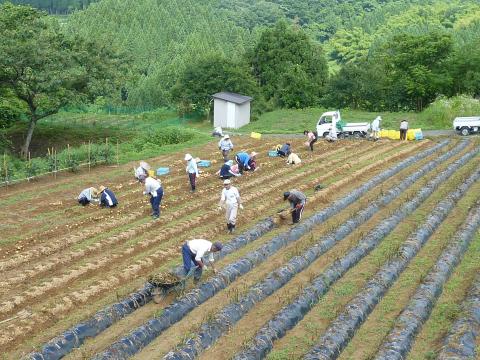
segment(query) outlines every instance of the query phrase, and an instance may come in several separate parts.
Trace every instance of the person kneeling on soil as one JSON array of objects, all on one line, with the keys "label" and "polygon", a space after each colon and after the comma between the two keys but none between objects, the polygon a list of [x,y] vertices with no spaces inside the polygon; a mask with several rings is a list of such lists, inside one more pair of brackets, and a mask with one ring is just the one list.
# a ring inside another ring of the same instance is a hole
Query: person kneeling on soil
[{"label": "person kneeling on soil", "polygon": [[298,223],[301,218],[307,198],[305,194],[295,189],[291,189],[293,190],[288,191],[283,194],[284,200],[288,200],[291,206],[292,210],[292,223]]},{"label": "person kneeling on soil", "polygon": [[151,168],[149,164],[144,161],[141,161],[138,168],[134,169],[134,175],[137,180],[139,180],[139,176],[142,175],[143,175],[147,176],[149,171]]},{"label": "person kneeling on soil", "polygon": [[227,160],[229,161],[226,161],[219,171],[216,172],[216,175],[219,175],[220,179],[226,180],[234,176],[240,176],[240,174],[238,172],[236,173],[232,171],[233,161],[231,160]]},{"label": "person kneeling on soil", "polygon": [[213,243],[204,239],[194,239],[186,242],[182,247],[182,252],[183,264],[186,278],[187,277],[191,276],[193,271],[195,283],[200,280],[203,270],[208,270],[202,258],[208,254],[208,262],[212,267],[213,272],[217,273],[213,263],[214,262],[213,253],[221,250],[223,246],[220,242]]},{"label": "person kneeling on soil", "polygon": [[118,205],[118,201],[115,196],[113,192],[109,189],[103,186],[100,186],[100,205],[101,207],[112,208],[116,207]]},{"label": "person kneeling on soil", "polygon": [[236,220],[238,211],[238,208],[243,209],[243,205],[241,204],[241,200],[238,189],[231,185],[231,180],[228,179],[224,181],[224,188],[222,191],[219,206],[220,209],[225,208],[226,212],[227,229],[230,234],[234,232],[236,224]]},{"label": "person kneeling on soil", "polygon": [[84,189],[79,195],[78,198],[79,205],[80,203],[83,207],[89,204],[93,201],[99,201],[97,198],[99,193],[97,189],[93,187],[92,187]]},{"label": "person kneeling on soil", "polygon": [[297,154],[293,153],[292,153],[288,156],[287,160],[287,164],[292,165],[300,164],[301,162],[301,160]]},{"label": "person kneeling on soil", "polygon": [[145,191],[142,193],[145,195],[150,195],[150,201],[152,209],[152,213],[151,215],[153,219],[158,219],[160,214],[160,205],[162,200],[163,194],[163,189],[159,180],[149,176],[142,175],[138,178],[140,182],[145,185]]},{"label": "person kneeling on soil", "polygon": [[277,151],[278,156],[283,157],[288,157],[291,153],[291,145],[290,143],[286,143],[279,149]]}]

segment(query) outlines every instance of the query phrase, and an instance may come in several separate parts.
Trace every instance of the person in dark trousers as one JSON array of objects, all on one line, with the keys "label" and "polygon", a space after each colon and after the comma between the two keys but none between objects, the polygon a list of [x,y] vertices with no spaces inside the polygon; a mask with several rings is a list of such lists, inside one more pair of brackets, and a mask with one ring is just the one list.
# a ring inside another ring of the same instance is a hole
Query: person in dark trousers
[{"label": "person in dark trousers", "polygon": [[292,210],[291,215],[292,213],[292,223],[297,223],[300,221],[307,199],[305,194],[295,189],[291,189],[293,190],[288,191],[283,194],[284,200],[288,200],[291,206]]},{"label": "person in dark trousers", "polygon": [[80,203],[83,207],[89,204],[93,201],[98,201],[98,199],[96,199],[98,196],[99,191],[95,188],[93,187],[92,187],[84,189],[79,195],[78,198],[79,205]]},{"label": "person in dark trousers", "polygon": [[185,270],[185,276],[189,277],[192,271],[194,272],[194,281],[197,282],[200,280],[203,270],[206,270],[207,268],[202,258],[208,254],[208,261],[215,274],[216,270],[213,264],[214,259],[212,253],[220,251],[223,247],[220,242],[213,243],[204,239],[194,239],[186,242],[182,247],[182,253],[184,272]]},{"label": "person in dark trousers", "polygon": [[191,154],[186,154],[184,160],[187,161],[186,171],[189,177],[189,180],[191,188],[191,192],[195,192],[196,188],[196,178],[197,178],[199,174],[197,164],[195,158],[194,160]]},{"label": "person in dark trousers", "polygon": [[403,119],[400,123],[400,140],[406,140],[407,138],[408,125],[408,121],[405,119]]},{"label": "person in dark trousers", "polygon": [[313,144],[318,141],[318,136],[317,131],[309,131],[305,130],[303,134],[307,136],[307,141],[311,151],[313,152]]},{"label": "person in dark trousers", "polygon": [[231,140],[230,139],[229,135],[225,135],[219,142],[218,144],[219,150],[221,150],[224,161],[228,160],[229,153],[232,149],[233,151],[233,144]]},{"label": "person in dark trousers", "polygon": [[248,164],[250,157],[247,152],[241,152],[236,154],[235,159],[238,165],[240,174],[243,174],[244,169],[245,170],[249,170],[250,168]]},{"label": "person in dark trousers", "polygon": [[233,161],[231,160],[227,160],[229,161],[226,161],[219,171],[217,171],[216,175],[219,175],[219,178],[223,180],[229,179],[232,177],[236,177],[241,175],[232,171]]},{"label": "person in dark trousers", "polygon": [[290,143],[286,143],[278,150],[277,151],[278,156],[282,157],[287,157],[290,155],[291,151],[291,145]]},{"label": "person in dark trousers", "polygon": [[152,218],[155,220],[159,218],[160,214],[160,206],[163,196],[163,189],[159,180],[152,177],[144,175],[139,175],[139,181],[145,185],[145,191],[142,193],[145,195],[150,195],[150,202],[152,209]]},{"label": "person in dark trousers", "polygon": [[114,193],[110,189],[103,186],[100,186],[99,190],[100,192],[100,205],[101,207],[112,208],[116,207],[118,205],[118,201]]}]

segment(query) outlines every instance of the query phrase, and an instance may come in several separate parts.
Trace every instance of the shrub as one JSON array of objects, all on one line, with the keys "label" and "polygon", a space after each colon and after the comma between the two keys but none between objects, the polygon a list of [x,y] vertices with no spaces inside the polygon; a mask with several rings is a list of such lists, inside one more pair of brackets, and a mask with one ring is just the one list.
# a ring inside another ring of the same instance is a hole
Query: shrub
[{"label": "shrub", "polygon": [[455,117],[462,116],[469,116],[480,115],[480,101],[469,96],[463,95],[459,95],[451,98],[439,97],[422,112],[419,117],[424,123],[431,124],[436,124],[436,127],[443,128],[449,128],[452,126],[452,122]]}]

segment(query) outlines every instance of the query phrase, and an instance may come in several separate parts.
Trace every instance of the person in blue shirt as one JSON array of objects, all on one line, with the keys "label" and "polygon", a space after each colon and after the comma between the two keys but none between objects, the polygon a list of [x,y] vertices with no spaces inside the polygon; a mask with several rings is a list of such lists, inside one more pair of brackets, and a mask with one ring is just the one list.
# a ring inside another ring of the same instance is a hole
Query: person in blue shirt
[{"label": "person in blue shirt", "polygon": [[291,144],[289,143],[285,143],[281,148],[277,150],[277,154],[281,157],[287,157],[290,155],[291,151]]},{"label": "person in blue shirt", "polygon": [[252,170],[252,171],[256,169],[256,157],[257,153],[253,152],[249,155],[248,153],[244,152],[239,152],[235,157],[235,161],[237,162],[239,169],[240,174],[242,174],[244,170],[248,171]]},{"label": "person in blue shirt", "polygon": [[118,201],[114,193],[109,189],[101,185],[99,189],[100,193],[100,205],[101,207],[112,208],[116,207],[118,205]]}]

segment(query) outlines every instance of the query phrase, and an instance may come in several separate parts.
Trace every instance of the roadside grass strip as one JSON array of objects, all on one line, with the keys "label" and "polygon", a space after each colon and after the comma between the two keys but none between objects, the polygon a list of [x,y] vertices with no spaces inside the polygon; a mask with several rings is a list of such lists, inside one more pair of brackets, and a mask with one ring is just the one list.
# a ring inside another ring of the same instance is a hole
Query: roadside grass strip
[{"label": "roadside grass strip", "polygon": [[406,189],[427,172],[433,169],[441,163],[459,152],[465,147],[466,143],[462,142],[460,145],[422,167],[404,180],[377,200],[341,225],[331,234],[321,239],[317,244],[306,251],[300,256],[295,256],[285,265],[266,276],[264,280],[252,286],[247,294],[238,301],[227,306],[218,313],[213,321],[201,325],[199,333],[193,338],[189,339],[181,350],[169,353],[165,358],[170,360],[191,358],[200,354],[205,348],[210,346],[235,323],[241,318],[257,303],[263,300],[282,287],[298,273],[304,270],[319,257],[330,249],[338,242],[343,239],[359,226],[367,221],[377,212],[396,198]]},{"label": "roadside grass strip", "polygon": [[[286,232],[278,235],[260,248],[248,254],[243,258],[228,265],[220,271],[218,275],[209,279],[198,287],[180,298],[165,308],[162,314],[156,318],[150,320],[145,324],[135,330],[128,336],[111,345],[105,352],[96,355],[94,359],[121,359],[126,358],[136,353],[148,344],[165,330],[178,321],[200,304],[212,297],[219,291],[225,288],[232,282],[249,271],[287,245],[298,239],[311,229],[347,207],[373,188],[407,167],[432,154],[448,144],[448,141],[444,141],[432,147],[406,159],[377,175],[344,197],[335,201],[332,205],[322,210]],[[469,142],[462,142],[460,146],[465,147]]]},{"label": "roadside grass strip", "polygon": [[477,275],[467,297],[462,305],[463,310],[463,314],[460,318],[456,320],[451,329],[436,360],[462,360],[475,359],[479,356],[476,350],[476,344],[480,331],[480,274]]},{"label": "roadside grass strip", "polygon": [[436,302],[442,291],[444,283],[447,281],[451,273],[458,263],[459,263],[480,225],[480,202],[477,202],[469,214],[461,230],[457,232],[455,236],[437,261],[432,270],[427,276],[423,283],[418,287],[412,299],[397,319],[393,328],[387,336],[375,357],[376,360],[397,360],[404,359],[409,352],[416,335],[420,330],[423,324],[428,318]]},{"label": "roadside grass strip", "polygon": [[[117,303],[113,304],[98,312],[89,319],[73,327],[57,337],[53,339],[43,346],[41,351],[29,354],[29,359],[58,359],[67,354],[75,348],[81,346],[87,337],[95,337],[113,324],[142,306],[151,301],[152,297],[151,291],[155,288],[148,282],[143,288]],[[215,254],[215,259],[218,260],[235,251],[264,235],[274,228],[273,218],[268,218],[259,222],[250,229],[242,234],[234,238],[223,247],[221,251]],[[178,266],[173,270],[177,273],[182,272],[182,267]]]},{"label": "roadside grass strip", "polygon": [[336,359],[354,334],[383,296],[407,266],[412,258],[417,254],[436,229],[445,219],[458,201],[480,177],[480,169],[478,169],[454,192],[450,194],[434,208],[422,226],[418,228],[416,232],[410,236],[400,248],[397,257],[389,260],[374,276],[357,296],[345,306],[345,310],[334,320],[316,345],[306,354],[305,359]]},{"label": "roadside grass strip", "polygon": [[318,302],[323,295],[327,292],[331,285],[339,279],[351,268],[375,248],[404,218],[410,214],[459,168],[477,153],[471,152],[466,154],[445,170],[440,173],[417,193],[416,197],[405,203],[389,217],[384,220],[359,241],[358,245],[353,247],[344,257],[338,259],[319,276],[314,279],[311,285],[302,292],[293,302],[282,309],[264,326],[260,329],[250,343],[240,352],[235,355],[234,359],[263,359],[272,348],[275,340],[281,338],[301,320]]}]

